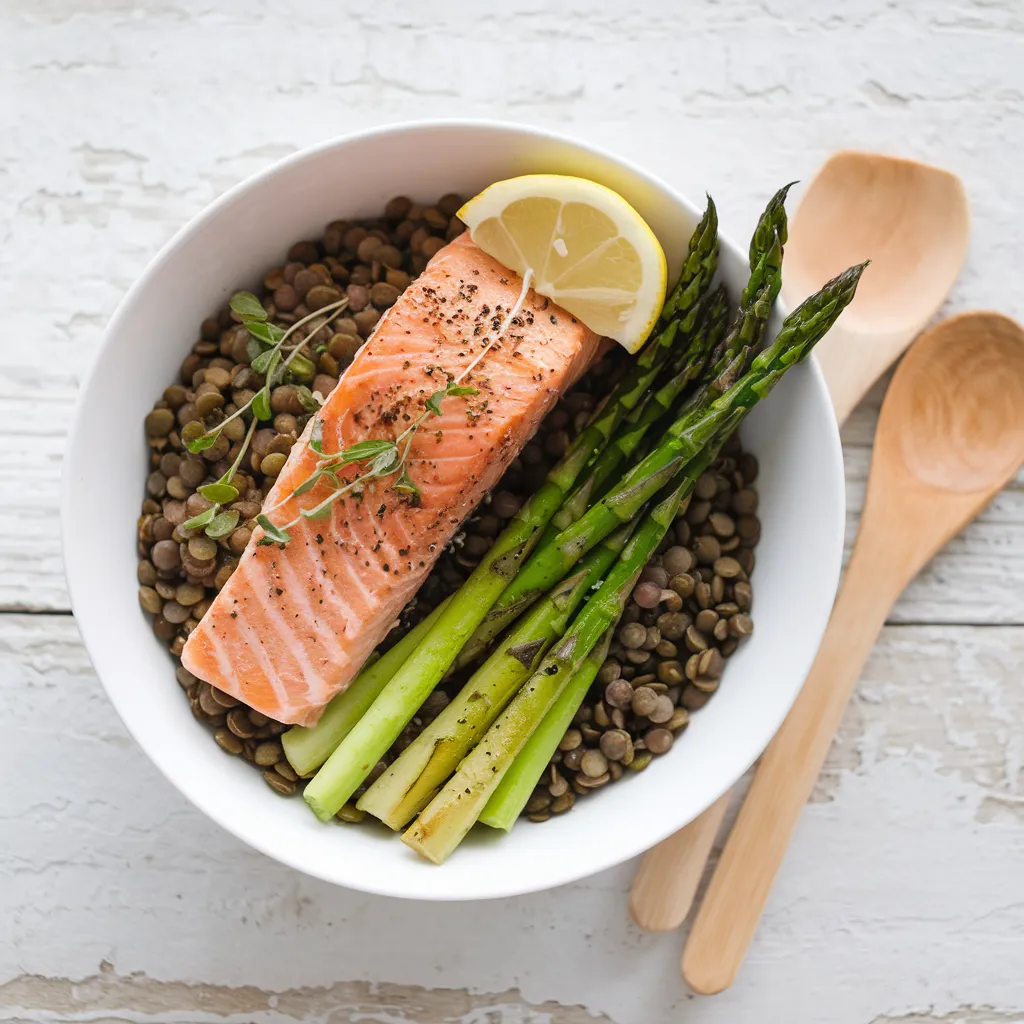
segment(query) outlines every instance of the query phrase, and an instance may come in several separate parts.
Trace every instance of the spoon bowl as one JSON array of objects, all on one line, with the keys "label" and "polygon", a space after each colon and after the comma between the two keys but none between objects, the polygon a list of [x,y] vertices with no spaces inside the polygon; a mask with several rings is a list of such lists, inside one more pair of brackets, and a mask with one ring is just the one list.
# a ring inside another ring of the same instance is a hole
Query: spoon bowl
[{"label": "spoon bowl", "polygon": [[1024,333],[1014,321],[997,313],[971,312],[948,319],[923,335],[905,357],[892,381],[881,409],[860,535],[885,538],[892,567],[893,601],[926,562],[1004,486],[1024,459]]},{"label": "spoon bowl", "polygon": [[854,300],[816,351],[829,385],[838,420],[841,424],[871,384],[895,360],[940,307],[958,275],[966,257],[970,225],[966,196],[960,179],[948,171],[914,161],[865,152],[841,151],[830,158],[807,187],[790,225],[783,285],[784,300],[791,309],[845,267],[869,258],[872,262]]},{"label": "spoon bowl", "polygon": [[[928,345],[921,343],[909,352],[887,396],[884,419],[880,424],[880,442],[898,441],[903,465],[922,486],[961,493],[986,492],[994,481],[1005,481],[1014,470],[1024,439],[1024,346],[1021,342],[1021,329],[1010,319],[995,313],[968,313],[947,320],[928,333]],[[889,426],[889,419],[906,425],[902,432]],[[895,461],[895,452],[886,462]]]},{"label": "spoon bowl", "polygon": [[1004,486],[1024,461],[1024,330],[1000,314],[983,312],[958,315],[922,335],[898,368],[883,403],[859,534],[822,645],[796,703],[763,757],[722,854],[684,950],[682,971],[691,988],[700,993],[716,993],[732,983],[742,962],[801,811],[810,794],[862,668],[897,596],[924,564]]}]

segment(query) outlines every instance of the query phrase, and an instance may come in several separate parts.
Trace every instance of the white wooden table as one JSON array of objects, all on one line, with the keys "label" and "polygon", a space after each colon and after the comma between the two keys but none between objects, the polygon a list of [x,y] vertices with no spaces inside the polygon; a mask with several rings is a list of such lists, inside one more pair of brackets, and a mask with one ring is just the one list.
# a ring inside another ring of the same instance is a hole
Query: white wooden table
[{"label": "white wooden table", "polygon": [[[952,168],[966,181],[976,226],[968,264],[947,311],[989,306],[1024,319],[1024,8],[1019,0],[720,0],[716,3],[512,0],[492,15],[487,3],[324,0],[2,0],[0,25],[0,587],[0,1022],[68,1020],[152,1022],[319,1021],[661,1024],[668,1021],[1000,1024],[1024,1020],[1024,485],[1021,477],[928,569],[899,604],[863,679],[812,805],[806,811],[743,974],[730,993],[707,1001],[688,994],[678,976],[679,935],[643,936],[625,918],[631,864],[554,892],[482,905],[421,905],[365,896],[309,880],[243,847],[183,801],[131,742],[103,695],[70,618],[58,542],[58,485],[63,441],[78,383],[117,300],[171,232],[229,185],[302,145],[368,125],[428,115],[496,116],[558,127],[638,159],[691,195],[713,190],[728,234],[744,237],[767,196],[781,181],[808,176],[832,149],[853,145],[916,156]],[[852,533],[861,501],[880,391],[844,430]]]}]

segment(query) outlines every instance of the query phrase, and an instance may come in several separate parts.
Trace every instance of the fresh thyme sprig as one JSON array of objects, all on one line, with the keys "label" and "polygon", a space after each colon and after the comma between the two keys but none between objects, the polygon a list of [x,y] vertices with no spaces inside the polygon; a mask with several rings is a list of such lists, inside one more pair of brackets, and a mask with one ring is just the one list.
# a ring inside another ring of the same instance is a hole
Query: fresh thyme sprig
[{"label": "fresh thyme sprig", "polygon": [[[447,397],[466,397],[478,394],[478,389],[461,383],[474,370],[481,360],[504,335],[521,309],[529,292],[533,271],[527,269],[520,294],[493,337],[457,376],[448,374],[445,386],[433,392],[425,401],[423,412],[394,439],[366,439],[337,452],[325,452],[323,448],[323,423],[318,417],[314,420],[308,447],[322,460],[315,471],[275,505],[256,517],[265,535],[257,542],[261,545],[286,544],[292,539],[289,530],[304,520],[315,520],[330,517],[333,504],[347,493],[361,493],[368,481],[400,473],[392,489],[406,496],[414,506],[421,503],[420,491],[408,474],[407,460],[414,434],[431,416],[441,416],[441,402]],[[282,526],[277,525],[268,517],[294,498],[306,493],[324,478],[335,488],[314,507],[299,510],[298,516]],[[365,470],[346,483],[339,481],[338,471],[352,464],[364,464]]]},{"label": "fresh thyme sprig", "polygon": [[[262,545],[287,544],[291,538],[288,530],[304,520],[315,520],[329,518],[333,504],[347,493],[361,493],[368,481],[388,476],[400,471],[400,477],[391,488],[408,497],[412,505],[419,505],[421,500],[419,489],[408,475],[406,463],[414,433],[431,416],[441,416],[441,401],[448,396],[460,397],[480,394],[477,388],[458,384],[455,378],[450,377],[445,387],[432,393],[425,403],[425,411],[394,439],[369,439],[358,442],[338,452],[324,452],[322,438],[323,423],[319,418],[315,419],[308,446],[322,460],[316,470],[278,503],[256,518],[266,534],[258,543]],[[293,498],[307,493],[322,479],[332,484],[335,489],[316,505],[307,509],[300,509],[298,516],[283,526],[276,526],[268,516]],[[366,469],[350,481],[342,484],[336,472],[352,464],[365,464]]]},{"label": "fresh thyme sprig", "polygon": [[240,517],[238,510],[221,511],[222,506],[237,501],[240,492],[232,483],[253,435],[258,421],[254,415],[235,460],[224,474],[216,482],[200,487],[197,492],[212,503],[208,509],[183,523],[183,529],[204,529],[205,534],[214,539],[219,539],[230,534],[237,527]]},{"label": "fresh thyme sprig", "polygon": [[[264,385],[251,399],[218,424],[196,437],[185,442],[189,451],[196,455],[212,446],[226,424],[240,417],[250,408],[256,420],[267,421],[273,416],[270,400],[270,388],[288,369],[314,335],[332,322],[348,306],[348,297],[343,298],[303,317],[286,330],[268,322],[268,314],[256,296],[248,292],[238,292],[233,295],[229,304],[233,312],[238,315],[250,334],[251,370],[266,377]],[[318,318],[323,318],[309,334],[295,345],[282,361],[282,350],[286,341],[301,327]]]},{"label": "fresh thyme sprig", "polygon": [[[248,292],[238,292],[233,295],[229,305],[249,331],[251,367],[255,372],[265,375],[265,384],[254,397],[210,430],[185,442],[187,449],[194,454],[207,450],[215,443],[225,425],[251,408],[253,415],[239,451],[233,463],[218,481],[199,488],[199,493],[212,503],[208,509],[182,524],[182,529],[203,529],[207,536],[217,539],[227,536],[237,527],[240,517],[238,510],[222,511],[222,507],[237,500],[240,493],[232,483],[247,450],[258,422],[271,419],[270,386],[284,374],[292,363],[301,357],[301,350],[317,332],[331,323],[349,304],[346,297],[302,318],[286,330],[268,322],[268,314],[256,296]],[[300,326],[328,314],[308,335],[293,346],[288,355],[282,361],[281,352],[285,343]]]}]

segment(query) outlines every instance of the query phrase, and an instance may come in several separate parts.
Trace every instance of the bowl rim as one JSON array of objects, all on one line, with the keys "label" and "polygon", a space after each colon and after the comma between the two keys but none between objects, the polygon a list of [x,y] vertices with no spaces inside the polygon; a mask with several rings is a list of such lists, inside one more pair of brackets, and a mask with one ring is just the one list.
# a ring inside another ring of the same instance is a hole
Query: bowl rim
[{"label": "bowl rim", "polygon": [[[504,898],[557,887],[592,875],[640,855],[689,823],[674,823],[667,814],[665,823],[643,834],[639,840],[609,855],[596,844],[584,870],[568,869],[546,876],[538,885],[508,884],[497,876],[489,892],[458,893],[458,883],[434,884],[412,892],[411,887],[374,884],[357,874],[320,872],[289,852],[270,847],[256,830],[250,832],[225,822],[210,800],[181,783],[170,766],[153,757],[124,715],[117,695],[109,688],[98,667],[92,649],[99,650],[99,638],[79,613],[86,601],[76,601],[78,559],[71,534],[72,467],[82,458],[78,439],[88,397],[106,352],[138,297],[160,273],[179,244],[255,187],[287,172],[297,164],[339,148],[380,137],[449,127],[469,131],[504,130],[573,147],[608,161],[660,191],[699,220],[700,211],[665,180],[612,151],[562,132],[506,120],[482,118],[426,118],[398,121],[332,137],[299,150],[242,179],[196,213],[164,243],[126,291],[104,329],[103,336],[80,383],[64,450],[60,496],[62,558],[69,600],[86,652],[104,691],[129,735],[165,779],[197,809],[240,841],[272,859],[312,877],[369,894],[432,901],[454,901]],[[827,445],[831,461],[839,467],[829,505],[845,511],[845,485],[839,429],[834,417],[827,418]],[[795,688],[793,698],[765,721],[756,755],[730,781],[723,794],[738,781],[777,732],[800,690]],[[828,571],[833,598],[838,587],[845,533],[845,516],[835,516]],[[815,354],[807,362],[815,390],[832,409],[830,394]],[[727,235],[720,233],[720,246],[743,253]],[[721,795],[707,801],[689,821],[693,821]],[[775,307],[784,315],[787,311],[780,295]],[[827,623],[827,613],[820,624],[819,641]]]}]

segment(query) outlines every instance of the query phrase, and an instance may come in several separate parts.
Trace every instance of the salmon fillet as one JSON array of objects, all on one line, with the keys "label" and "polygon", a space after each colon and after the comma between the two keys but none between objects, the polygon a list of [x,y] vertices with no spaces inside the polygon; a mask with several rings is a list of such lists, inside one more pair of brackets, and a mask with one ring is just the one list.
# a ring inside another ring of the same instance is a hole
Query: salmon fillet
[{"label": "salmon fillet", "polygon": [[[236,569],[186,643],[181,660],[190,672],[279,722],[312,725],[332,697],[345,688],[398,617],[460,525],[494,485],[562,393],[581,375],[597,352],[600,339],[559,307],[531,291],[512,325],[461,383],[478,388],[477,396],[445,396],[439,417],[432,414],[413,435],[406,470],[422,495],[420,505],[394,490],[395,475],[370,482],[361,496],[348,494],[336,502],[329,520],[304,520],[291,528],[289,545],[258,546],[263,531],[257,528]],[[335,452],[364,439],[394,438],[424,410],[424,402],[453,375],[458,376],[489,344],[521,294],[522,279],[482,252],[465,233],[437,253],[424,272],[388,311],[320,410],[324,452]],[[334,486],[323,481],[300,498],[289,497],[320,463],[305,437],[295,445],[265,504],[267,509],[286,501],[270,518],[282,526],[326,498]],[[349,469],[342,480],[350,480],[366,466]]]}]

